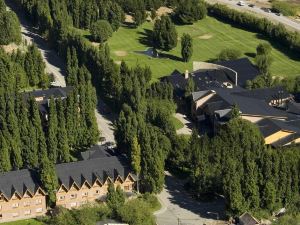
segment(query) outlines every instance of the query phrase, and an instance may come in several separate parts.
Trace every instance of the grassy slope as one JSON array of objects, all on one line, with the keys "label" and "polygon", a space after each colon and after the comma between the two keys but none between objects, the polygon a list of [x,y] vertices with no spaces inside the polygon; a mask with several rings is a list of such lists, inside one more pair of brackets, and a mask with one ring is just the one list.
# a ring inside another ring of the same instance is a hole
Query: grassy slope
[{"label": "grassy slope", "polygon": [[[255,33],[246,31],[221,22],[211,17],[207,17],[207,18],[192,25],[186,26],[178,26],[177,29],[179,37],[184,33],[189,33],[194,39],[194,54],[190,63],[186,64],[180,61],[180,43],[176,48],[169,52],[169,54],[176,57],[179,59],[170,59],[166,58],[162,59],[156,59],[148,57],[148,56],[135,53],[134,51],[142,51],[148,48],[147,44],[141,42],[146,40],[145,30],[152,30],[153,24],[148,22],[137,29],[133,29],[121,27],[108,42],[111,49],[111,55],[115,61],[125,60],[129,65],[133,66],[137,64],[150,66],[153,72],[153,78],[158,78],[171,73],[175,69],[183,71],[192,69],[192,61],[206,61],[215,59],[217,54],[224,48],[233,48],[241,50],[245,56],[249,57],[253,62],[258,43],[265,41]],[[300,64],[299,59],[292,59],[287,55],[275,48],[272,53],[274,61],[271,68],[272,75],[283,76],[291,76],[300,75]],[[126,51],[128,55],[120,57],[115,54],[115,51]],[[204,40],[198,37],[208,34],[212,36],[210,39]]]}]

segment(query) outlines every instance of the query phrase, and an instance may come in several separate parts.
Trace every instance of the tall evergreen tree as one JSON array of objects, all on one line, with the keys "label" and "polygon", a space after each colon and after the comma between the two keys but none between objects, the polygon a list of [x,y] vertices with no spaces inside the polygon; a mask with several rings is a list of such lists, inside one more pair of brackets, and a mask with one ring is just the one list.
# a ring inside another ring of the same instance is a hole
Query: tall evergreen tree
[{"label": "tall evergreen tree", "polygon": [[49,107],[48,126],[47,134],[47,138],[48,156],[50,161],[54,163],[58,162],[57,161],[58,143],[57,137],[59,136],[58,131],[58,127],[57,112],[56,105],[55,101],[53,97],[51,97]]},{"label": "tall evergreen tree", "polygon": [[134,137],[131,143],[131,163],[134,171],[137,175],[138,180],[137,181],[137,190],[139,193],[139,175],[141,172],[141,148],[138,142],[138,141],[137,137]]},{"label": "tall evergreen tree", "polygon": [[59,128],[57,133],[58,157],[59,162],[70,162],[71,160],[70,149],[68,144],[67,133],[65,125],[65,117],[64,106],[62,101],[59,97],[59,99],[57,99],[57,113]]},{"label": "tall evergreen tree", "polygon": [[1,132],[0,137],[0,172],[6,172],[11,170],[12,168],[9,151],[9,149],[7,145],[6,141]]},{"label": "tall evergreen tree", "polygon": [[192,56],[193,52],[193,41],[192,37],[188,34],[183,34],[183,36],[181,38],[181,52],[182,58],[184,62],[189,62]]}]

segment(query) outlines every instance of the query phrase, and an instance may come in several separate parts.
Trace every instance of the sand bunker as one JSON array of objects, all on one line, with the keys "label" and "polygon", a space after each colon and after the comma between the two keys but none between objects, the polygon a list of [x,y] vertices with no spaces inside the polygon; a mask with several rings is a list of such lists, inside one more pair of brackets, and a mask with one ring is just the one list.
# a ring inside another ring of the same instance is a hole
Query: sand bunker
[{"label": "sand bunker", "polygon": [[128,55],[126,51],[115,51],[114,53],[115,55],[120,57],[124,57]]},{"label": "sand bunker", "polygon": [[210,39],[214,36],[211,34],[204,34],[206,35],[202,35],[198,37],[199,39],[206,40]]}]

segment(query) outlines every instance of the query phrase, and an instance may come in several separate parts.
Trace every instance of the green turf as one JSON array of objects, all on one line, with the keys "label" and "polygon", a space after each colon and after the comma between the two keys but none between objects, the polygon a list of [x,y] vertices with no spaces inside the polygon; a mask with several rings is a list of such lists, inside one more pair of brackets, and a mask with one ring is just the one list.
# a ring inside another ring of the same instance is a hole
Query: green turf
[{"label": "green turf", "polygon": [[38,221],[34,219],[28,219],[26,220],[15,221],[13,222],[1,223],[4,225],[43,225],[43,223]]},{"label": "green turf", "polygon": [[171,118],[171,120],[174,125],[176,130],[178,130],[184,127],[184,124],[179,120],[175,117],[173,116],[169,117]]},{"label": "green turf", "polygon": [[[194,53],[191,62],[187,64],[180,61],[180,42],[176,48],[169,52],[173,59],[165,58],[153,58],[136,53],[134,51],[143,51],[149,47],[147,44],[147,36],[145,33],[153,28],[153,23],[147,22],[138,28],[136,29],[124,27],[121,27],[108,41],[111,51],[112,58],[116,61],[125,60],[131,67],[137,64],[150,66],[152,70],[154,79],[170,74],[175,69],[179,70],[183,72],[187,69],[192,70],[192,61],[205,61],[214,60],[220,51],[225,48],[233,48],[238,49],[247,57],[254,62],[256,47],[260,42],[265,42],[265,40],[255,33],[246,31],[221,22],[211,17],[208,17],[192,25],[178,26],[176,27],[180,37],[183,33],[189,33],[194,38]],[[271,67],[271,71],[273,75],[284,77],[300,75],[300,64],[299,59],[280,51],[280,48],[276,47],[276,43],[272,43],[275,48],[273,49],[272,54],[274,61]],[[117,56],[115,51],[124,51],[128,54],[125,56]],[[210,38],[205,40],[200,37],[204,35],[212,36]]]}]

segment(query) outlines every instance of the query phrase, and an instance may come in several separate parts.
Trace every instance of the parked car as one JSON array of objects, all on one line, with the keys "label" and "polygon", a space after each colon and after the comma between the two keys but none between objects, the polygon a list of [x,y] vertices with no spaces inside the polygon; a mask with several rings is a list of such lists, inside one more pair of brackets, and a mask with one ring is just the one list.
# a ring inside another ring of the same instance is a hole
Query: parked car
[{"label": "parked car", "polygon": [[252,8],[256,5],[253,4],[249,4],[248,6]]},{"label": "parked car", "polygon": [[245,6],[245,2],[244,1],[240,1],[236,4],[240,6]]}]

